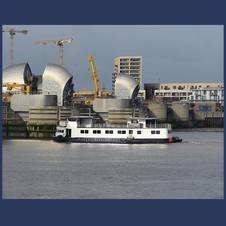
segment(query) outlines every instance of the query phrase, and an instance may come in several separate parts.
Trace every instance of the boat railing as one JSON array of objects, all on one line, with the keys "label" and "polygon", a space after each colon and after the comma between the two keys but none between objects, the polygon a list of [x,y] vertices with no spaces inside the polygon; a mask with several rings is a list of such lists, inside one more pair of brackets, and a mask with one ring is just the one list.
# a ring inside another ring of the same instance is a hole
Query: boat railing
[{"label": "boat railing", "polygon": [[127,128],[127,125],[123,124],[117,124],[113,125],[105,124],[106,123],[103,124],[99,123],[101,124],[96,123],[98,124],[93,124],[92,127],[95,128]]},{"label": "boat railing", "polygon": [[[132,125],[128,126],[124,124],[116,124],[112,125],[99,123],[96,123],[89,127],[94,128],[132,128],[130,129],[135,128],[133,129],[143,128],[143,127],[136,125]],[[156,124],[152,124],[146,127],[147,128],[153,129],[164,128],[168,128],[166,129],[171,130],[171,124],[165,123],[158,124],[160,123]],[[78,126],[78,128],[84,128],[84,126]]]},{"label": "boat railing", "polygon": [[170,130],[171,130],[171,124],[167,123],[159,123],[157,124],[152,124],[148,127],[151,128],[166,128]]}]

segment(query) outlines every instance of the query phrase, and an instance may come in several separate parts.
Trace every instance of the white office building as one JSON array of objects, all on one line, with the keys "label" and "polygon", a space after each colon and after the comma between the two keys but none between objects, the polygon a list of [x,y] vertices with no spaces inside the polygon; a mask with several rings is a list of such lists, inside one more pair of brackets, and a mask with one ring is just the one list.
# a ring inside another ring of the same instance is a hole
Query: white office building
[{"label": "white office building", "polygon": [[117,76],[124,75],[128,75],[130,76],[138,82],[140,89],[139,94],[138,92],[138,97],[145,99],[145,90],[143,90],[143,84],[142,65],[142,57],[140,56],[119,56],[114,59],[114,71],[112,79],[112,86],[113,94],[115,91],[115,79]]},{"label": "white office building", "polygon": [[[113,84],[114,82],[114,78],[117,76],[124,75],[128,75],[135,79],[139,84],[141,89],[143,87],[143,83],[142,68],[142,57],[140,56],[119,56],[114,59],[114,67],[113,80]],[[114,84],[113,85],[114,88]]]}]

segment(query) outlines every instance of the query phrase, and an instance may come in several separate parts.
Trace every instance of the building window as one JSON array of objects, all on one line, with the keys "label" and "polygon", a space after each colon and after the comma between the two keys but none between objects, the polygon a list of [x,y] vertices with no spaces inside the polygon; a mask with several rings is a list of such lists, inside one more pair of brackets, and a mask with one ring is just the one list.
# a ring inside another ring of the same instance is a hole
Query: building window
[{"label": "building window", "polygon": [[181,85],[179,85],[178,88],[180,90],[182,90],[183,89]]},{"label": "building window", "polygon": [[155,130],[153,130],[152,129],[151,134],[155,134]]},{"label": "building window", "polygon": [[156,134],[160,134],[160,131],[158,130],[156,130]]},{"label": "building window", "polygon": [[138,129],[137,134],[141,134],[141,131],[139,130]]}]

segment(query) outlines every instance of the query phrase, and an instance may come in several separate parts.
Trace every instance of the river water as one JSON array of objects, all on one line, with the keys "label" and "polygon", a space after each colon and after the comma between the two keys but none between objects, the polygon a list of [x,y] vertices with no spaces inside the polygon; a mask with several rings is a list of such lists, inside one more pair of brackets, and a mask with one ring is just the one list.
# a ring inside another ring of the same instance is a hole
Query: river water
[{"label": "river water", "polygon": [[183,138],[183,143],[167,144],[139,144],[135,145],[119,144],[80,144],[74,143],[70,144],[56,143],[52,141],[34,140],[7,140],[3,141],[3,198],[12,199],[16,198],[23,199],[95,199],[101,198],[118,199],[220,199],[224,197],[223,190],[224,163],[223,132],[179,132],[174,134]]}]

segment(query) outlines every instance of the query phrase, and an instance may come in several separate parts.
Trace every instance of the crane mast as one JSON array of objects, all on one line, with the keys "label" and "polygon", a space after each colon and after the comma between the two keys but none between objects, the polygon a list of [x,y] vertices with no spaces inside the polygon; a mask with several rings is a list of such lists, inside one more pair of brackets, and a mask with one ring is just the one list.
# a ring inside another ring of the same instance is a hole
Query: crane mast
[{"label": "crane mast", "polygon": [[10,37],[10,65],[13,65],[14,63],[14,37],[16,34],[17,33],[27,34],[28,32],[28,30],[22,29],[24,30],[19,30],[15,29],[11,28],[13,29],[3,29],[2,32],[6,32],[9,33]]},{"label": "crane mast", "polygon": [[71,44],[73,40],[73,38],[69,37],[71,38],[66,38],[58,40],[40,40],[35,42],[35,44],[40,44],[44,45],[51,44],[55,44],[59,49],[59,64],[63,66],[64,64],[64,45],[67,44]]},{"label": "crane mast", "polygon": [[88,57],[90,68],[92,74],[92,78],[94,86],[94,91],[96,96],[101,97],[103,93],[103,92],[100,86],[99,81],[99,77],[97,71],[96,65],[94,57],[90,54],[89,53]]}]

